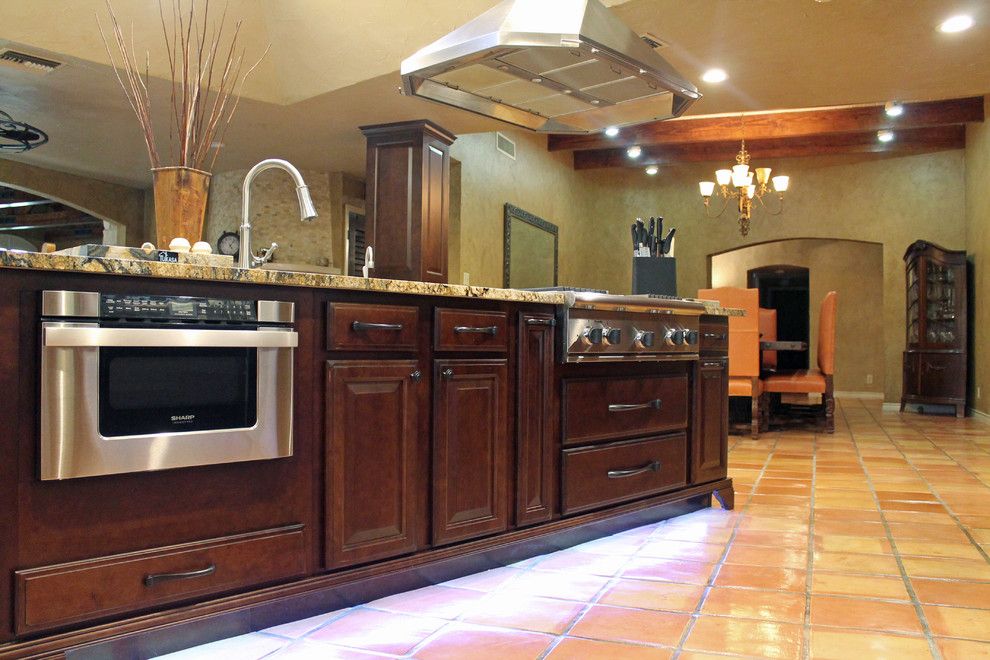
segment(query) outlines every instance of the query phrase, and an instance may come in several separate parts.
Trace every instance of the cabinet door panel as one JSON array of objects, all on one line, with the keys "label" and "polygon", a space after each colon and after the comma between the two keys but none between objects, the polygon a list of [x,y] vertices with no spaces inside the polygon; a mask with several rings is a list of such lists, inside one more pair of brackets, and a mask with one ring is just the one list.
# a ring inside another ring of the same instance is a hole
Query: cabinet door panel
[{"label": "cabinet door panel", "polygon": [[918,353],[920,383],[919,392],[921,396],[934,399],[941,398],[965,398],[965,356],[957,353]]},{"label": "cabinet door panel", "polygon": [[726,359],[703,359],[698,372],[695,420],[691,465],[693,483],[701,483],[726,477],[727,471],[728,391],[728,380]]},{"label": "cabinet door panel", "polygon": [[508,450],[507,365],[505,360],[437,360],[435,364],[434,452],[433,461],[433,540],[435,544],[447,543],[505,530],[508,519]]},{"label": "cabinet door panel", "polygon": [[555,439],[556,435],[555,412],[557,407],[553,384],[554,346],[554,317],[545,313],[520,316],[518,365],[517,414],[517,455],[516,524],[520,525],[548,521],[552,516],[556,490]]},{"label": "cabinet door panel", "polygon": [[415,374],[419,368],[414,360],[388,362],[330,362],[327,370],[326,471],[328,482],[326,490],[327,533],[326,560],[327,567],[336,567],[413,552],[422,544],[425,531],[423,501],[425,493],[425,440],[419,426],[426,387]]}]

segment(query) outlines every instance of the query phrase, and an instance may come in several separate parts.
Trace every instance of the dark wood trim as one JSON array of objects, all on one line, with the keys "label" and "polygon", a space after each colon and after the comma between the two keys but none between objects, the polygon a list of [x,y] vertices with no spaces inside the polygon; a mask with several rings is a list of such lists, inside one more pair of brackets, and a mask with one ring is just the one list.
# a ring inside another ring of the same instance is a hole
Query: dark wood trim
[{"label": "dark wood trim", "polygon": [[[891,154],[920,153],[965,148],[965,124],[956,125],[906,129],[896,129],[894,141],[884,143],[879,141],[875,131],[867,132],[826,134],[806,136],[746,139],[746,147],[758,164],[765,164],[767,159],[849,154]],[[574,170],[614,167],[640,168],[650,164],[664,165],[689,162],[725,161],[727,167],[740,149],[740,140],[651,145],[643,147],[641,157],[634,160],[627,157],[625,148],[614,148],[578,151],[574,153]]]},{"label": "dark wood trim", "polygon": [[554,265],[553,286],[557,286],[559,269],[559,231],[556,225],[507,202],[504,206],[503,222],[504,230],[503,268],[503,286],[511,289],[510,276],[511,252],[511,219],[515,218],[549,233],[553,234],[554,244]]},{"label": "dark wood trim", "polygon": [[883,105],[817,109],[801,111],[748,114],[742,120],[737,116],[686,118],[649,123],[623,129],[618,138],[610,139],[599,133],[587,135],[549,135],[548,151],[623,148],[633,145],[670,144],[729,141],[738,143],[740,139],[753,140],[843,133],[872,132],[883,129],[904,130],[984,121],[984,100],[982,96],[947,100],[905,103],[903,115],[895,118],[886,116]]},{"label": "dark wood trim", "polygon": [[554,551],[606,535],[708,507],[712,495],[717,492],[723,497],[732,492],[732,479],[724,479],[600,511],[575,516],[483,539],[437,549],[429,552],[300,580],[295,582],[40,639],[0,646],[0,660],[61,655],[69,651],[83,651],[77,657],[147,657],[149,648],[161,654],[368,601],[383,596],[436,583]]}]

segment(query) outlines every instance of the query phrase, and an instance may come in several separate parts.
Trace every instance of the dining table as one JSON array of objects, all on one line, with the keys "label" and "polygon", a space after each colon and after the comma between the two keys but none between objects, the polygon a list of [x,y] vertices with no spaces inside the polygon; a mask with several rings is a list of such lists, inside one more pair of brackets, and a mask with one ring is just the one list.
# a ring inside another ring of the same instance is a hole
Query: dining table
[{"label": "dining table", "polygon": [[776,340],[772,341],[761,341],[760,346],[761,350],[770,351],[806,351],[808,348],[808,343],[801,341],[793,341]]}]

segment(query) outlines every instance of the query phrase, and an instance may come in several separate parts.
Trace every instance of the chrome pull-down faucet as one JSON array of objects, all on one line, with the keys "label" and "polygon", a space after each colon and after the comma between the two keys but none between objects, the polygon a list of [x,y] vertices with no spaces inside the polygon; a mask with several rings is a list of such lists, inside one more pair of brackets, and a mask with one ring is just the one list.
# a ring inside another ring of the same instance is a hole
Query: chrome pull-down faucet
[{"label": "chrome pull-down faucet", "polygon": [[268,248],[260,250],[258,255],[253,253],[251,246],[251,226],[249,213],[251,185],[258,174],[268,169],[277,168],[284,170],[292,177],[296,185],[296,192],[300,209],[300,221],[305,222],[310,222],[318,216],[307,186],[297,168],[285,160],[279,159],[267,159],[260,162],[250,169],[244,179],[242,191],[242,220],[239,230],[240,247],[238,264],[240,268],[253,268],[271,260],[278,247],[278,243],[274,243]]}]

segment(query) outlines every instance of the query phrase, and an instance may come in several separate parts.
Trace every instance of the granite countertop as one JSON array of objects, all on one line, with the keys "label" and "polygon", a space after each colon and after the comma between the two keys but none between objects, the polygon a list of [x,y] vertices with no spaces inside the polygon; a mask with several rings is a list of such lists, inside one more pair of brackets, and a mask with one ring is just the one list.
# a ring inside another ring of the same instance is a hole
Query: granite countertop
[{"label": "granite countertop", "polygon": [[[402,294],[470,298],[553,305],[567,304],[565,294],[556,292],[539,292],[511,289],[358,277],[339,275],[267,269],[243,269],[231,267],[94,257],[0,250],[0,268],[8,268],[193,280],[365,291],[372,291]],[[707,314],[728,316],[745,315],[741,310],[723,308],[716,302],[705,301]]]}]

